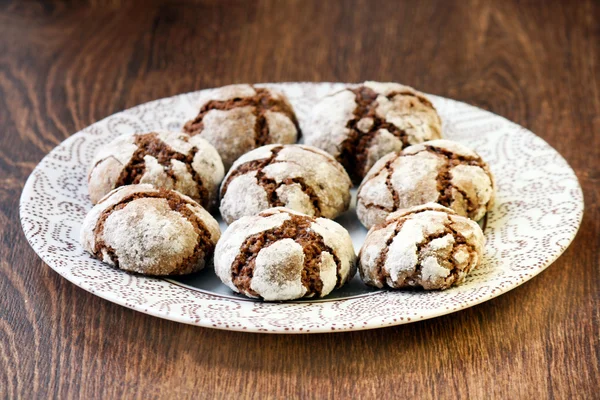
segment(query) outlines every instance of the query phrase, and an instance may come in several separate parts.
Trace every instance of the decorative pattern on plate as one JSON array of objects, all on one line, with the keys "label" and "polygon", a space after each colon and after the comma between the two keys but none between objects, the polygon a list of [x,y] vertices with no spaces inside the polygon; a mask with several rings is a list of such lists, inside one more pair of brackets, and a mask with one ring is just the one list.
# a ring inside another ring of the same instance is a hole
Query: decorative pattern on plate
[{"label": "decorative pattern on plate", "polygon": [[[483,266],[469,275],[461,286],[440,292],[404,291],[371,291],[346,299],[279,303],[265,303],[197,291],[170,281],[133,275],[114,269],[90,257],[80,246],[78,241],[81,222],[92,205],[87,194],[87,169],[97,148],[121,134],[159,130],[180,130],[182,123],[195,115],[199,106],[212,90],[205,90],[153,101],[113,115],[86,128],[67,139],[46,156],[34,170],[26,183],[20,202],[21,223],[28,241],[44,262],[65,278],[86,290],[115,303],[162,318],[201,326],[243,331],[287,333],[325,332],[367,329],[401,324],[446,314],[478,304],[511,290],[544,270],[565,250],[575,236],[583,215],[583,195],[575,174],[561,156],[544,141],[526,129],[492,113],[453,100],[430,96],[444,122],[444,137],[464,143],[477,151],[489,164],[497,182],[497,200],[489,215],[485,234],[487,239]],[[303,128],[311,107],[321,97],[346,85],[338,83],[285,83],[263,85],[281,90],[288,96]],[[356,223],[349,227],[356,241],[367,234]]]}]

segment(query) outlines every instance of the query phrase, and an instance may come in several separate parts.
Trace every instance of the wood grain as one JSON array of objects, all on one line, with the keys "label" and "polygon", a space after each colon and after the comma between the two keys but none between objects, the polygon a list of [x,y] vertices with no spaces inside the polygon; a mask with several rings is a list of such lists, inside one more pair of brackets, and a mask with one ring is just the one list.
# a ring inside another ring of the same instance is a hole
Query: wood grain
[{"label": "wood grain", "polygon": [[[333,398],[418,397],[427,398],[600,398],[600,293],[600,85],[600,3],[592,0],[572,1],[343,1],[110,1],[0,1],[0,398],[8,398]],[[72,133],[112,113],[145,101],[189,91],[236,82],[313,81],[358,81],[367,79],[401,81],[424,91],[461,100],[498,113],[534,131],[558,150],[575,170],[583,186],[586,208],[581,230],[565,254],[541,275],[504,296],[459,313],[408,325],[365,332],[300,336],[277,336],[216,331],[161,320],[109,303],[72,285],[45,266],[26,243],[18,218],[18,199],[27,176],[45,154]]]}]

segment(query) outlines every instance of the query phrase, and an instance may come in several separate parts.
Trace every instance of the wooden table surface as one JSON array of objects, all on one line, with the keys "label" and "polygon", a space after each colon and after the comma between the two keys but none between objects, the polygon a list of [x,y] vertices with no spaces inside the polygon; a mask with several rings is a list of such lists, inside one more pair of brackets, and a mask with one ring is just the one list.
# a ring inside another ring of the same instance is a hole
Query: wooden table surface
[{"label": "wooden table surface", "polygon": [[[411,397],[434,398],[600,398],[599,294],[600,234],[600,3],[596,1],[320,1],[110,1],[102,2],[0,1],[0,398],[154,398],[158,397],[339,398]],[[19,225],[18,202],[26,178],[43,156],[69,135],[106,116],[136,104],[179,93],[238,82],[315,81],[359,81],[368,79],[399,81],[430,93],[457,99],[492,111],[532,130],[558,150],[576,171],[584,192],[586,207],[581,228],[573,244],[547,271],[505,295],[457,314],[402,326],[363,332],[293,336],[226,332],[189,326],[155,318],[112,304],[74,286],[44,265],[28,245]]]}]

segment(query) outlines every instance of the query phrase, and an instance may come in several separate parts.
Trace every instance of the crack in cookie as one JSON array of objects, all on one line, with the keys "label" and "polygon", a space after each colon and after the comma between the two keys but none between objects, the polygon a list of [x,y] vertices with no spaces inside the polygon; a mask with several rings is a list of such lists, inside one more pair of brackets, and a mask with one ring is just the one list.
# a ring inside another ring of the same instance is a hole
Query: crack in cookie
[{"label": "crack in cookie", "polygon": [[[442,227],[434,233],[427,235],[419,242],[415,243],[417,261],[409,272],[404,276],[400,275],[396,281],[390,281],[390,272],[385,267],[390,249],[394,240],[402,230],[405,224],[412,216],[427,211],[441,211],[434,208],[421,208],[402,215],[398,218],[392,219],[387,223],[376,226],[374,230],[382,229],[393,223],[397,223],[392,233],[386,240],[385,244],[373,263],[372,275],[376,286],[390,286],[394,288],[417,287],[431,288],[433,283],[433,288],[444,289],[456,283],[460,278],[461,273],[465,275],[470,272],[474,265],[473,258],[477,251],[475,247],[463,234],[452,227],[455,222],[451,217],[455,213],[447,214]],[[438,265],[448,269],[448,274],[443,279],[442,284],[429,281],[429,278],[423,276],[423,264],[428,257],[433,257],[437,260]],[[434,240],[443,238],[449,235],[452,236],[452,244],[450,249],[444,250],[448,256],[437,254],[435,248],[431,249],[430,245]],[[461,268],[454,256],[460,248],[466,248],[468,259],[459,263],[465,266]]]},{"label": "crack in cookie", "polygon": [[103,260],[104,251],[109,256],[115,267],[119,268],[119,261],[114,249],[105,243],[103,236],[105,223],[108,217],[114,212],[123,209],[130,203],[138,199],[149,198],[158,198],[166,200],[171,210],[179,213],[190,223],[198,236],[198,240],[194,248],[192,255],[183,260],[176,270],[171,271],[171,275],[186,271],[191,271],[201,258],[207,259],[211,257],[214,251],[214,245],[210,240],[211,236],[210,232],[199,217],[186,206],[194,204],[186,200],[173,191],[162,189],[157,189],[157,192],[151,192],[135,193],[125,197],[115,204],[102,211],[92,232],[96,238],[92,252],[97,259]]},{"label": "crack in cookie", "polygon": [[425,151],[442,156],[446,161],[445,165],[439,170],[436,180],[439,193],[439,197],[437,203],[450,208],[454,200],[452,189],[460,193],[467,204],[467,214],[469,215],[478,207],[468,195],[465,191],[452,184],[452,174],[451,170],[458,165],[465,165],[476,166],[480,168],[489,175],[486,165],[480,157],[474,157],[459,155],[453,152],[437,147],[429,146],[425,146]]},{"label": "crack in cookie", "polygon": [[[468,245],[464,236],[450,227],[451,221],[448,216],[448,222],[444,225],[445,231],[427,236],[424,240],[416,245],[417,249],[417,255],[419,260],[415,267],[415,272],[412,277],[407,277],[400,287],[422,285],[423,279],[422,272],[423,264],[423,251],[433,240],[442,238],[448,235],[452,235],[454,242],[450,251],[449,252],[452,256],[459,245]],[[452,267],[450,270],[449,275],[445,278],[445,282],[450,282],[450,286],[458,277],[460,271],[457,264],[451,257],[443,261],[447,261]],[[470,271],[469,267],[470,263],[467,264],[467,269],[463,270],[466,274]],[[468,257],[472,258],[471,252]]]},{"label": "crack in cookie", "polygon": [[[379,229],[390,225],[391,224],[396,222],[398,218],[405,218],[409,216],[418,214],[429,211],[435,211],[439,212],[441,209],[434,207],[420,206],[416,206],[408,210],[395,218],[388,218],[380,224],[376,225],[374,229]],[[453,210],[449,209],[447,210],[443,211],[452,215],[457,215]]]},{"label": "crack in cookie", "polygon": [[229,184],[236,178],[251,172],[256,171],[256,179],[258,184],[263,187],[267,195],[268,202],[271,207],[286,206],[279,198],[277,191],[280,187],[294,184],[298,184],[302,190],[309,198],[314,210],[315,217],[321,217],[321,209],[319,197],[312,187],[306,184],[305,180],[301,177],[287,178],[278,183],[275,179],[266,176],[263,169],[269,165],[282,162],[291,162],[286,160],[276,160],[277,155],[283,148],[283,146],[276,146],[271,149],[271,155],[267,158],[247,162],[233,169],[222,186],[221,191],[221,198],[225,197]]},{"label": "crack in cookie", "polygon": [[301,135],[301,131],[295,114],[290,106],[284,100],[271,97],[271,93],[268,89],[252,87],[256,93],[253,97],[236,97],[232,99],[223,101],[219,100],[211,100],[204,104],[195,118],[185,123],[183,130],[191,135],[200,134],[204,128],[203,121],[204,117],[212,110],[229,110],[236,108],[251,106],[256,119],[254,127],[254,136],[256,148],[270,143],[270,136],[269,127],[265,115],[267,111],[278,112],[283,114],[290,119],[296,128],[298,139]]},{"label": "crack in cookie", "polygon": [[[346,127],[350,130],[348,136],[341,144],[340,154],[335,158],[346,168],[354,183],[359,183],[365,173],[364,169],[367,161],[367,150],[374,138],[378,135],[380,130],[384,129],[402,141],[404,147],[409,145],[407,133],[393,124],[378,116],[376,110],[378,105],[377,101],[378,93],[368,87],[362,86],[355,89],[348,89],[355,94],[356,107],[353,112],[354,118],[348,121]],[[359,125],[360,121],[366,119],[373,120],[369,128],[364,131],[360,129]],[[402,92],[393,92],[385,96],[391,100],[397,95],[405,93]]]},{"label": "crack in cookie", "polygon": [[388,271],[384,269],[385,262],[386,262],[389,249],[394,239],[398,234],[402,228],[402,227],[406,219],[398,221],[391,221],[393,222],[397,222],[397,226],[395,227],[394,231],[390,237],[386,241],[385,246],[375,261],[376,269],[375,275],[379,278],[379,282],[385,284],[390,276]]},{"label": "crack in cookie", "polygon": [[387,174],[385,183],[392,196],[393,204],[393,210],[397,210],[399,203],[399,195],[394,187],[392,182],[393,168],[391,168],[391,164],[399,157],[395,157],[390,160],[386,163],[384,168],[387,170]]},{"label": "crack in cookie", "polygon": [[223,183],[221,187],[221,198],[224,197],[231,182],[232,181],[239,176],[246,174],[253,171],[261,171],[265,167],[273,162],[277,162],[275,159],[280,151],[283,149],[283,146],[276,146],[270,149],[271,154],[268,158],[264,158],[250,161],[240,165],[230,171],[226,179]]},{"label": "crack in cookie", "polygon": [[459,214],[477,220],[481,219],[490,209],[494,199],[495,184],[488,166],[475,152],[465,146],[446,140],[427,142],[409,147],[400,152],[392,152],[380,159],[364,179],[357,192],[357,213],[361,222],[368,228],[383,222],[389,213],[426,203],[433,202],[452,209]]},{"label": "crack in cookie", "polygon": [[325,244],[323,237],[311,229],[311,225],[316,219],[312,217],[289,214],[290,218],[277,227],[247,237],[241,245],[238,253],[231,266],[231,275],[233,284],[240,292],[256,297],[261,297],[251,287],[251,283],[258,253],[269,246],[280,240],[287,239],[292,239],[302,247],[304,256],[304,261],[301,278],[301,282],[306,290],[304,297],[320,296],[323,288],[323,283],[320,277],[321,253],[326,252],[332,255],[336,266],[336,287],[341,286],[341,276],[340,272],[341,262],[339,258],[331,248]]},{"label": "crack in cookie", "polygon": [[[178,179],[174,172],[172,164],[172,160],[176,160],[184,163],[188,172],[197,185],[198,193],[204,207],[209,207],[209,194],[199,174],[192,166],[193,161],[198,149],[194,146],[188,154],[184,154],[176,151],[160,139],[157,133],[134,134],[134,143],[137,147],[130,160],[123,168],[116,182],[115,187],[141,183],[140,182],[146,170],[146,165],[145,156],[150,156],[156,159],[163,168],[168,177],[175,183]],[[182,136],[181,139],[187,143],[188,137]]]}]

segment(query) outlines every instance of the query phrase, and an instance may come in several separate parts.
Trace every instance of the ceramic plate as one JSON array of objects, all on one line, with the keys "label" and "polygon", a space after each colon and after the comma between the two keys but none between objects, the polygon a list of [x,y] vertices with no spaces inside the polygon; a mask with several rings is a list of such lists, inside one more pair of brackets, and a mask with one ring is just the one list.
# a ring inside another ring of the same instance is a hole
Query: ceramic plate
[{"label": "ceramic plate", "polygon": [[[243,331],[285,333],[329,332],[368,329],[407,323],[455,312],[501,295],[535,276],[551,264],[567,247],[575,236],[583,215],[583,195],[575,174],[562,157],[544,141],[526,129],[492,113],[453,100],[430,96],[444,122],[444,137],[472,146],[488,163],[496,178],[498,190],[495,205],[489,214],[485,234],[487,241],[482,267],[470,274],[462,285],[445,291],[387,291],[369,289],[356,277],[349,285],[322,299],[279,303],[254,301],[235,294],[220,283],[210,268],[189,277],[173,280],[142,277],[117,270],[90,257],[78,243],[81,222],[92,206],[88,198],[86,173],[97,148],[121,134],[165,129],[178,131],[186,120],[196,115],[199,105],[212,90],[204,90],[149,102],[113,115],[86,128],[67,139],[46,156],[34,170],[25,185],[20,202],[21,223],[28,241],[40,257],[59,274],[84,289],[112,302],[155,316],[185,323],[214,328]],[[346,86],[338,83],[284,83],[264,85],[284,91],[294,107],[302,127],[313,104],[323,95]],[[337,219],[351,232],[357,252],[366,234],[352,210]]]}]

